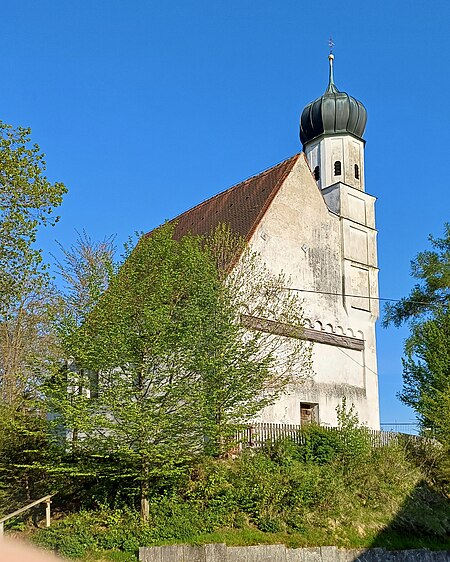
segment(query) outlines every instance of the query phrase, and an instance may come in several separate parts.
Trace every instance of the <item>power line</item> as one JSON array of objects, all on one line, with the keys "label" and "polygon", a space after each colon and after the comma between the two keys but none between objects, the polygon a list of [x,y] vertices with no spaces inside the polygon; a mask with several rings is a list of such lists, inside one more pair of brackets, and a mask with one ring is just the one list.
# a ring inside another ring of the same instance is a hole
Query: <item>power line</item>
[{"label": "power line", "polygon": [[378,376],[378,373],[366,365],[364,364],[362,364],[346,352],[340,347],[337,347],[338,350],[354,362],[364,370],[366,369],[370,371],[377,376]]},{"label": "power line", "polygon": [[[401,302],[406,299],[398,299],[377,297],[364,295],[356,295],[348,294],[337,292],[330,292],[314,290],[301,289],[297,288],[283,287],[284,290],[301,292],[319,294],[329,295],[334,296],[354,298],[371,299],[381,301],[397,302]],[[432,306],[441,305],[438,303],[429,302],[421,301],[416,301],[408,300],[408,303],[427,306]]]}]

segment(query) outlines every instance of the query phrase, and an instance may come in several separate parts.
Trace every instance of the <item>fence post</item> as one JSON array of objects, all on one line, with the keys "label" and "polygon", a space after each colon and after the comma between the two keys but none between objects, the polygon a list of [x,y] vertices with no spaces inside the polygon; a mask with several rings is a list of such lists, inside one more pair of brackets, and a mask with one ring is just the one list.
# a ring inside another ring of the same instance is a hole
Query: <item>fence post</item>
[{"label": "fence post", "polygon": [[50,497],[46,502],[46,527],[50,527],[50,523],[51,509],[51,502]]}]

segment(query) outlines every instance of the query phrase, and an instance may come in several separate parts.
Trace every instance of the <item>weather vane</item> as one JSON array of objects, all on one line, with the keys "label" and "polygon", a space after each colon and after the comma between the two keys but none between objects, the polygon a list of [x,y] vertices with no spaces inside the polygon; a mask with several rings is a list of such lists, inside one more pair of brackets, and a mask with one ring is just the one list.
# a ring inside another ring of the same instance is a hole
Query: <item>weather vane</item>
[{"label": "weather vane", "polygon": [[335,46],[335,42],[334,44],[332,37],[330,35],[330,38],[328,42],[328,45],[330,49],[330,55],[334,54],[333,53],[333,47]]}]

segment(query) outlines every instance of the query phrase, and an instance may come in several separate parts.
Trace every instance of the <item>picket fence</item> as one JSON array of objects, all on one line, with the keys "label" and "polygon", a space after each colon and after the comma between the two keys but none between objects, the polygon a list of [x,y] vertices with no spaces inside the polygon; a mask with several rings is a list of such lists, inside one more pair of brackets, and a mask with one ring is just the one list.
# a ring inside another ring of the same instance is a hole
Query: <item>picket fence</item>
[{"label": "picket fence", "polygon": [[[287,438],[298,444],[305,444],[305,436],[300,425],[275,423],[257,423],[249,425],[237,432],[236,437],[236,441],[240,448],[261,448],[266,442],[273,442]],[[397,432],[383,431],[363,428],[363,430],[369,437],[373,447],[378,447],[385,446],[394,442],[418,442],[426,438],[420,436]],[[321,429],[332,433],[341,431],[338,427],[321,426]]]}]

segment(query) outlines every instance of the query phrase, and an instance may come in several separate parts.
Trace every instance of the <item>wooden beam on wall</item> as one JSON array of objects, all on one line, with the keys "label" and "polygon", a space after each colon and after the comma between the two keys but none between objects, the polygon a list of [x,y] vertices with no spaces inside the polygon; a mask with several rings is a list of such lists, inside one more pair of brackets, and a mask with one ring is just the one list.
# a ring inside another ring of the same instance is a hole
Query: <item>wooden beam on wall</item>
[{"label": "wooden beam on wall", "polygon": [[338,347],[360,351],[364,350],[364,340],[357,338],[306,328],[300,328],[284,323],[248,315],[241,315],[241,323],[244,327],[265,332],[309,341]]}]

